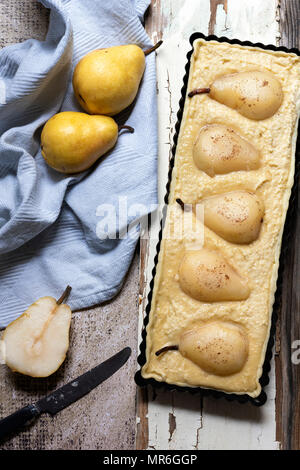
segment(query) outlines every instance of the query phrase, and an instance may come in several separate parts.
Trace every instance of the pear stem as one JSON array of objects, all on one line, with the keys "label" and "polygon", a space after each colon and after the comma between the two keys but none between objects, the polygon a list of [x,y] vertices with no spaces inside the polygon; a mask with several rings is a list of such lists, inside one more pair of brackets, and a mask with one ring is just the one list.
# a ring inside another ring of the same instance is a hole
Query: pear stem
[{"label": "pear stem", "polygon": [[65,290],[61,296],[57,301],[57,305],[59,305],[63,303],[69,296],[72,289],[69,285],[68,285]]},{"label": "pear stem", "polygon": [[188,97],[190,97],[190,98],[196,95],[203,94],[207,93],[206,94],[210,93],[210,88],[199,88],[195,89],[188,93]]},{"label": "pear stem", "polygon": [[165,352],[173,350],[179,350],[179,346],[177,345],[169,345],[171,346],[166,346],[162,348],[155,352],[156,356],[158,356]]},{"label": "pear stem", "polygon": [[189,204],[186,205],[180,198],[177,198],[176,201],[184,212],[190,212],[191,210],[191,208]]},{"label": "pear stem", "polygon": [[118,130],[119,132],[124,129],[129,131],[130,133],[134,133],[134,128],[130,126],[126,125],[120,125],[118,128]]},{"label": "pear stem", "polygon": [[184,212],[185,207],[184,207],[185,205],[183,201],[179,198],[177,198],[176,201]]},{"label": "pear stem", "polygon": [[145,56],[146,56],[153,52],[162,45],[163,41],[161,40],[159,41],[153,46],[145,51],[144,52]]}]

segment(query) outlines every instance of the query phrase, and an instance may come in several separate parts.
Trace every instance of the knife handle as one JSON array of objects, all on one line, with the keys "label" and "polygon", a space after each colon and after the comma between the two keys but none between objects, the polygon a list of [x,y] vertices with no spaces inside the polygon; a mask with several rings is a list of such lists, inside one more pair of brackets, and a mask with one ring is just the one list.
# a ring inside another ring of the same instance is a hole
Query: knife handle
[{"label": "knife handle", "polygon": [[14,413],[5,418],[0,421],[0,441],[5,437],[10,434],[22,427],[30,424],[30,422],[41,414],[40,410],[36,406],[35,404],[30,404],[21,409],[18,410]]}]

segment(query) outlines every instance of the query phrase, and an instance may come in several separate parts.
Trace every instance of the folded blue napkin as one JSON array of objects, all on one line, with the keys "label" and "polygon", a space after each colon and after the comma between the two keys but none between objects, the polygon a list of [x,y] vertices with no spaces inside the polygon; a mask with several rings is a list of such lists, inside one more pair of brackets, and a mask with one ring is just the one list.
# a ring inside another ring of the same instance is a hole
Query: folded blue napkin
[{"label": "folded blue napkin", "polygon": [[[155,54],[147,55],[145,72],[135,104],[116,119],[135,128],[135,134],[122,132],[115,147],[90,171],[71,176],[59,174],[46,165],[40,153],[40,134],[43,124],[56,112],[70,110],[82,111],[74,99],[71,81],[73,68],[82,56],[94,49],[134,42],[144,49],[152,45],[141,23],[150,0],[40,0],[44,6],[51,9],[49,30],[45,41],[29,40],[0,50],[0,327],[4,327],[19,315],[40,296],[51,295],[58,298],[68,283],[73,288],[68,304],[75,310],[108,300],[118,292],[131,261],[138,238],[139,226],[133,224],[155,208],[157,201],[157,123]],[[123,233],[123,239],[113,237],[115,219],[115,231]],[[131,227],[128,235],[124,235],[127,225]],[[109,230],[109,238],[105,238]]]}]

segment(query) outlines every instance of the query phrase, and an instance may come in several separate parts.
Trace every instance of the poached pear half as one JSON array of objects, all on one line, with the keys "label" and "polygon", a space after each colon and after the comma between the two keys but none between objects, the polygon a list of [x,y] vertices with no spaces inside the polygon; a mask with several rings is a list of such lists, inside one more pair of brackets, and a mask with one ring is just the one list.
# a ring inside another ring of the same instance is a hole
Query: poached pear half
[{"label": "poached pear half", "polygon": [[270,72],[266,71],[255,70],[253,71],[246,71],[223,75],[216,78],[212,84],[207,88],[198,88],[191,91],[188,95],[190,97],[200,94],[206,93],[213,99],[231,108],[236,110],[242,115],[250,119],[257,120],[263,120],[271,117],[277,112],[283,101],[283,93],[281,84],[277,78]]},{"label": "poached pear half", "polygon": [[187,251],[182,260],[179,269],[179,283],[181,288],[186,294],[195,299],[204,302],[211,302],[246,300],[249,297],[250,291],[247,280],[240,275],[235,268],[231,266],[221,253],[215,250],[204,249]]},{"label": "poached pear half", "polygon": [[254,241],[258,238],[264,214],[264,205],[261,199],[255,193],[243,190],[237,190],[213,196],[203,199],[204,211],[204,224],[224,239],[230,242],[240,244],[248,244]]},{"label": "poached pear half", "polygon": [[245,365],[248,355],[248,339],[243,327],[234,323],[219,321],[212,321],[207,323],[201,324],[195,323],[184,330],[180,336],[178,345],[166,346],[155,352],[157,356],[167,351],[178,350],[182,356],[190,360],[208,373],[220,376],[228,376],[239,372]]},{"label": "poached pear half", "polygon": [[260,155],[257,149],[249,142],[230,127],[220,124],[209,124],[201,128],[193,147],[193,158],[196,166],[210,176],[213,177],[218,174],[225,174],[236,171],[248,171],[258,169],[260,162]]}]

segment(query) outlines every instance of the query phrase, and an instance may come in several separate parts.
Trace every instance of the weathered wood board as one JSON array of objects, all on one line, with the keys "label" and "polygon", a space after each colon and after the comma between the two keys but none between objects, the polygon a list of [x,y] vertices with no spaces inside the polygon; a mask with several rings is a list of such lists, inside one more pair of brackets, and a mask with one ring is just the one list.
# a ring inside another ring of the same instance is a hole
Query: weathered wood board
[{"label": "weathered wood board", "polygon": [[[17,409],[42,397],[106,359],[125,346],[132,347],[132,356],[125,366],[112,377],[89,394],[54,417],[43,415],[32,427],[8,440],[0,443],[0,449],[20,450],[27,449],[38,450],[69,449],[133,449],[135,438],[135,398],[136,390],[133,378],[136,366],[137,334],[138,258],[136,254],[121,292],[111,301],[99,306],[73,314],[70,341],[71,346],[67,360],[57,373],[47,379],[32,379],[11,373],[5,366],[0,366],[0,419]],[[32,37],[42,41],[47,31],[48,19],[48,12],[37,0],[0,0],[0,47],[22,41]]]},{"label": "weathered wood board", "polygon": [[[292,325],[292,333],[288,333],[283,349],[276,349],[277,375],[277,411],[276,409],[275,362],[273,358],[269,384],[266,390],[268,397],[267,404],[261,408],[209,398],[202,398],[179,393],[142,391],[138,391],[137,448],[162,449],[258,449],[299,448],[299,419],[293,410],[299,415],[299,373],[290,361],[292,339],[300,338],[299,322],[295,318],[299,312],[299,295],[296,288],[296,281],[292,282],[292,274],[297,275],[299,280],[299,265],[296,230],[299,235],[299,227],[294,227],[286,268],[286,285],[283,289],[282,323],[286,334],[288,326]],[[162,38],[164,43],[157,55],[159,142],[159,202],[163,203],[173,136],[187,53],[190,49],[189,38],[194,31],[267,44],[295,46],[299,43],[299,1],[282,1],[280,6],[277,0],[267,0],[263,2],[259,0],[242,1],[230,0],[167,0],[153,2],[147,22],[148,30],[154,41]],[[143,317],[156,248],[159,221],[155,220],[151,228],[150,241],[142,244],[141,259],[143,265],[141,271],[141,281],[140,330],[142,327]],[[289,385],[289,395],[282,391]],[[291,401],[292,396],[296,394],[296,404]]]},{"label": "weathered wood board", "polygon": [[[300,291],[299,287],[300,271],[300,196],[299,173],[297,177],[298,188],[296,192],[292,222],[288,228],[290,234],[290,238],[283,269],[282,300],[277,329],[276,372],[276,411],[277,439],[281,444],[282,449],[300,450],[300,356],[299,351],[300,341]],[[295,47],[300,49],[300,0],[280,0],[280,44],[289,47]]]}]

